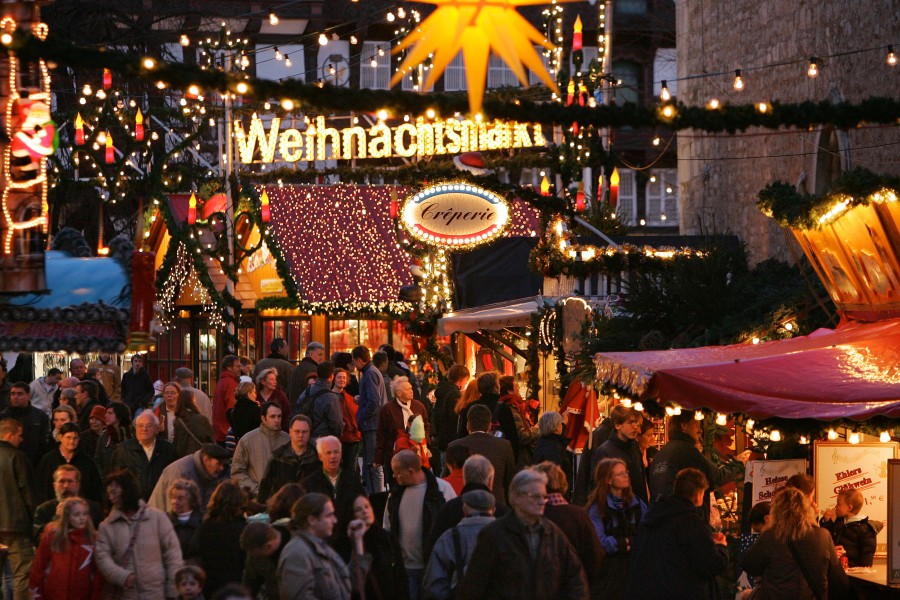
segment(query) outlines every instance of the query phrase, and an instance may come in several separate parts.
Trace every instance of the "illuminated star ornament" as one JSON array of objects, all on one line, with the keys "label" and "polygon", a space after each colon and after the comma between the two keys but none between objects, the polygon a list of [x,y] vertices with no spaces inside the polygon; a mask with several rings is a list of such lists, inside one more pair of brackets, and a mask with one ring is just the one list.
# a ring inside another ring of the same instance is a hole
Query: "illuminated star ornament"
[{"label": "illuminated star ornament", "polygon": [[390,86],[394,86],[410,71],[422,63],[433,53],[432,66],[422,90],[430,90],[453,58],[462,50],[465,64],[470,108],[473,113],[480,112],[485,88],[489,57],[492,51],[508,65],[524,87],[529,86],[525,66],[552,90],[559,93],[556,85],[546,70],[533,44],[538,44],[551,51],[554,46],[514,9],[518,6],[547,4],[547,0],[422,0],[423,2],[437,5],[437,9],[392,51],[397,53],[407,48],[411,49],[392,78]]}]

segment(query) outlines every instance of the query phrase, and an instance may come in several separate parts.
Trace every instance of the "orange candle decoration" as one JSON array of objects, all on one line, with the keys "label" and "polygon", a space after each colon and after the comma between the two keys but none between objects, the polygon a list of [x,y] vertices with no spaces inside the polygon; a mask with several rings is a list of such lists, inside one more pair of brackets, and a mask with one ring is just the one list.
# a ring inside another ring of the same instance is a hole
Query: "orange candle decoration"
[{"label": "orange candle decoration", "polygon": [[575,95],[575,84],[574,80],[570,80],[567,86],[567,91],[566,106],[569,106],[573,104]]},{"label": "orange candle decoration", "polygon": [[610,176],[609,181],[610,184],[609,203],[611,207],[615,208],[617,205],[619,186],[620,179],[617,168],[614,168]]},{"label": "orange candle decoration", "polygon": [[105,160],[106,164],[113,164],[115,160],[114,148],[112,139],[110,134],[107,130],[106,135],[105,148],[106,146],[105,155]]},{"label": "orange candle decoration", "polygon": [[540,187],[540,192],[542,196],[550,196],[550,183],[546,175],[544,175],[541,182]]},{"label": "orange candle decoration", "polygon": [[144,119],[140,108],[138,108],[135,117],[135,141],[144,141],[144,124],[143,126]]},{"label": "orange candle decoration", "polygon": [[261,205],[261,219],[263,223],[269,223],[271,218],[270,203],[269,198],[265,189],[264,189],[260,197]]},{"label": "orange candle decoration", "polygon": [[582,28],[583,30],[582,22],[579,15],[574,23],[572,50],[577,51],[582,50],[582,46],[583,42],[582,37]]},{"label": "orange candle decoration", "polygon": [[74,123],[75,135],[75,144],[79,146],[85,144],[84,123],[79,111],[76,116]]},{"label": "orange candle decoration", "polygon": [[192,191],[189,201],[187,220],[189,225],[193,225],[196,223],[197,211],[197,200],[195,195]]}]

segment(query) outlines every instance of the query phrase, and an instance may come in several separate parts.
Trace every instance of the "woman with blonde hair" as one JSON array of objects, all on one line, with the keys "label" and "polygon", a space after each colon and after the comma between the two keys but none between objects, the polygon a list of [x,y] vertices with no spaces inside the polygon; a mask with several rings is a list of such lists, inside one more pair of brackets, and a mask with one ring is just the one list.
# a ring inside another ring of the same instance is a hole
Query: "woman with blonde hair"
[{"label": "woman with blonde hair", "polygon": [[840,564],[829,532],[817,526],[815,520],[815,513],[809,498],[797,488],[785,487],[776,494],[771,503],[770,512],[772,524],[745,554],[743,562],[744,569],[749,575],[762,578],[752,598],[762,600],[788,598],[795,600],[817,600],[836,596],[837,589],[846,589],[849,585]]},{"label": "woman with blonde hair", "polygon": [[91,519],[89,504],[84,499],[75,497],[64,500],[58,507],[60,519],[49,524],[42,536],[33,561],[29,585],[32,597],[47,600],[100,600],[104,580],[94,560],[94,546],[98,537]]}]

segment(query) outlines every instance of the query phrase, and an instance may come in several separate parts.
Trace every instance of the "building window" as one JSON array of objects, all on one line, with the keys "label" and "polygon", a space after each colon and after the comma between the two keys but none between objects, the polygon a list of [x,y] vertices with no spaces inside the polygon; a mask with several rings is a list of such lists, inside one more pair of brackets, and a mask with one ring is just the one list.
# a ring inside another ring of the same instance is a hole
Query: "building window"
[{"label": "building window", "polygon": [[360,88],[389,90],[389,82],[391,75],[390,42],[366,41],[363,45],[360,57]]},{"label": "building window", "polygon": [[637,187],[635,184],[635,179],[636,175],[634,171],[629,169],[618,169],[620,180],[618,198],[616,213],[620,221],[627,225],[632,226],[637,223]]},{"label": "building window", "polygon": [[[156,350],[152,362],[148,361],[149,364],[145,365],[152,379],[156,380],[169,381],[174,380],[174,373],[177,368],[185,366],[193,368],[189,363],[191,346],[190,320],[179,320],[167,331],[157,336]],[[131,367],[127,363],[123,370]]]},{"label": "building window", "polygon": [[678,201],[677,191],[678,187],[677,170],[673,169],[651,171],[649,180],[646,185],[645,212],[646,226],[678,226]]},{"label": "building window", "polygon": [[617,80],[621,82],[616,88],[615,93],[615,101],[618,106],[623,106],[627,103],[639,104],[640,98],[640,87],[641,67],[636,63],[628,61],[614,61],[612,68],[612,74]]},{"label": "building window", "polygon": [[489,59],[487,79],[487,88],[519,87],[519,81],[513,72],[500,57],[491,54]]},{"label": "building window", "polygon": [[[545,69],[550,75],[551,79],[554,79],[554,74],[550,68],[550,56],[548,51],[541,46],[534,46],[534,49],[541,58],[542,63]],[[543,83],[533,71],[529,71],[529,85],[543,85]]]},{"label": "building window", "polygon": [[443,75],[444,81],[444,87],[445,91],[458,91],[467,90],[467,84],[464,61],[462,52],[459,52],[447,66]]},{"label": "building window", "polygon": [[616,0],[614,4],[614,15],[642,15],[647,13],[647,0]]},{"label": "building window", "polygon": [[389,343],[389,321],[379,320],[333,319],[329,319],[329,349],[330,353],[339,352],[349,352],[358,345],[363,345],[374,351],[383,344]]}]

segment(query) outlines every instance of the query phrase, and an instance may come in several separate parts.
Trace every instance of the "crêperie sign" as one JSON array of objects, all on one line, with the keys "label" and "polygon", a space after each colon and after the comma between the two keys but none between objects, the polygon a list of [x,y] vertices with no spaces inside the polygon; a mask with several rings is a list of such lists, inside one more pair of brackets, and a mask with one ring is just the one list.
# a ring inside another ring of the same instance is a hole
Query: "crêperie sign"
[{"label": "cr\u00eaperie sign", "polygon": [[474,185],[461,183],[449,183],[428,187],[406,200],[402,213],[404,226],[413,237],[427,244],[451,248],[474,247],[494,240],[504,232],[509,222],[509,210],[505,201],[494,193]]}]

